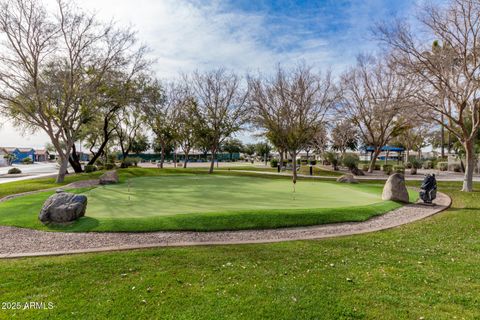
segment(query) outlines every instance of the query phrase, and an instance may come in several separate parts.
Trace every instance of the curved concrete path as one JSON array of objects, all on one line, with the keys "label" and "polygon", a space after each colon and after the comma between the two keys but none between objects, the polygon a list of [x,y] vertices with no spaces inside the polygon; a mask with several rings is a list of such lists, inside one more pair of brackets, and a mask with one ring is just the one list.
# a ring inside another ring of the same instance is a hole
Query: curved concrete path
[{"label": "curved concrete path", "polygon": [[434,206],[427,206],[419,204],[409,204],[385,214],[363,222],[340,223],[306,227],[263,230],[228,231],[216,232],[159,232],[137,233],[76,233],[48,232],[21,228],[0,226],[0,258],[13,258],[35,256],[60,255],[69,254],[133,249],[174,246],[211,245],[261,243],[327,238],[366,233],[395,227],[425,218],[447,209],[451,203],[451,199],[443,193],[438,193]]}]

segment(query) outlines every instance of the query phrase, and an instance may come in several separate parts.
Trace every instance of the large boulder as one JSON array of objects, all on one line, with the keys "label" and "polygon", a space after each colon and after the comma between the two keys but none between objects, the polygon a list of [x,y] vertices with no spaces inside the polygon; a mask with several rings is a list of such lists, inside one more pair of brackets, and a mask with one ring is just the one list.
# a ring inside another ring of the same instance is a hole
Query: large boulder
[{"label": "large boulder", "polygon": [[118,174],[116,170],[112,170],[114,171],[108,171],[101,176],[100,175],[99,182],[102,185],[112,184],[115,184],[119,182],[119,179]]},{"label": "large boulder", "polygon": [[85,215],[87,203],[87,197],[83,195],[79,195],[65,192],[62,190],[57,190],[57,193],[49,197],[44,204],[39,216],[39,220],[44,224],[52,222],[55,223],[67,223],[75,220]]},{"label": "large boulder", "polygon": [[386,182],[383,190],[382,197],[383,200],[389,200],[398,201],[406,203],[410,202],[409,201],[409,195],[405,185],[405,180],[403,175],[399,173],[395,173],[390,176]]},{"label": "large boulder", "polygon": [[340,183],[358,183],[358,182],[354,177],[352,174],[345,174],[347,175],[343,175],[338,178],[337,179],[336,181]]}]

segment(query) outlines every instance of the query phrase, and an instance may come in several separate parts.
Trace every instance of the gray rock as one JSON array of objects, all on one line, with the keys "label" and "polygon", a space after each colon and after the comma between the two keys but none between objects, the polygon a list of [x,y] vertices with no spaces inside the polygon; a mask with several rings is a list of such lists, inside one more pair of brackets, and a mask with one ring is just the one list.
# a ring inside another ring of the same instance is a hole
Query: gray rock
[{"label": "gray rock", "polygon": [[52,222],[55,223],[65,223],[73,221],[85,215],[87,203],[87,197],[83,195],[79,195],[65,192],[57,192],[48,198],[44,204],[39,216],[39,220],[44,224]]},{"label": "gray rock", "polygon": [[347,175],[343,175],[338,178],[337,179],[336,181],[340,183],[358,183],[358,182],[354,177],[352,174],[345,174]]},{"label": "gray rock", "polygon": [[389,200],[398,201],[406,203],[410,202],[409,201],[409,195],[405,185],[405,180],[403,175],[399,173],[395,173],[390,176],[386,182],[383,190],[382,197],[383,200]]},{"label": "gray rock", "polygon": [[116,170],[112,170],[114,171],[108,171],[101,176],[100,175],[99,182],[102,185],[112,184],[115,184],[119,182],[119,179],[118,174]]}]

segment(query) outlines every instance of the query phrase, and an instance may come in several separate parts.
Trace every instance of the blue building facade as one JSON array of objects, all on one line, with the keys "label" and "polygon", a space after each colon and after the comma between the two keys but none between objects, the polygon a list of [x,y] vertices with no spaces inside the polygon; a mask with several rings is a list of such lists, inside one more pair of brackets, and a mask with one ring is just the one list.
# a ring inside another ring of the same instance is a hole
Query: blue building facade
[{"label": "blue building facade", "polygon": [[12,154],[16,157],[15,158],[12,163],[14,164],[18,164],[23,162],[25,158],[30,158],[33,163],[35,160],[35,150],[32,148],[3,148],[5,149],[7,153]]}]

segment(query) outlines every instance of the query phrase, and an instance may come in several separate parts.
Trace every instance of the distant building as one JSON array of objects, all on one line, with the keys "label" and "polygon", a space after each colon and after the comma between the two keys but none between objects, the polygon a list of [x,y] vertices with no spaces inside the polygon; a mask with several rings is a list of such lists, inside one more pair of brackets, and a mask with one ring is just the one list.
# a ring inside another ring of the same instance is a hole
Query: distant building
[{"label": "distant building", "polygon": [[50,157],[50,155],[48,151],[44,149],[36,149],[35,152],[35,162],[45,162],[49,161]]},{"label": "distant building", "polygon": [[88,162],[90,159],[90,155],[87,153],[81,152],[77,152],[77,156],[79,157],[79,161],[82,162]]},{"label": "distant building", "polygon": [[[385,159],[393,161],[403,161],[403,158],[404,148],[400,147],[388,146],[383,146],[380,153],[377,158],[379,160],[385,160]],[[370,146],[365,147],[361,148],[360,155],[360,160],[366,161],[370,161],[372,158],[375,151],[374,147]]]},{"label": "distant building", "polygon": [[35,161],[35,150],[32,148],[25,148],[5,147],[0,147],[0,149],[2,149],[8,154],[14,155],[16,157],[15,158],[12,163],[15,164],[22,163],[22,161],[26,158],[30,158],[32,162]]}]

